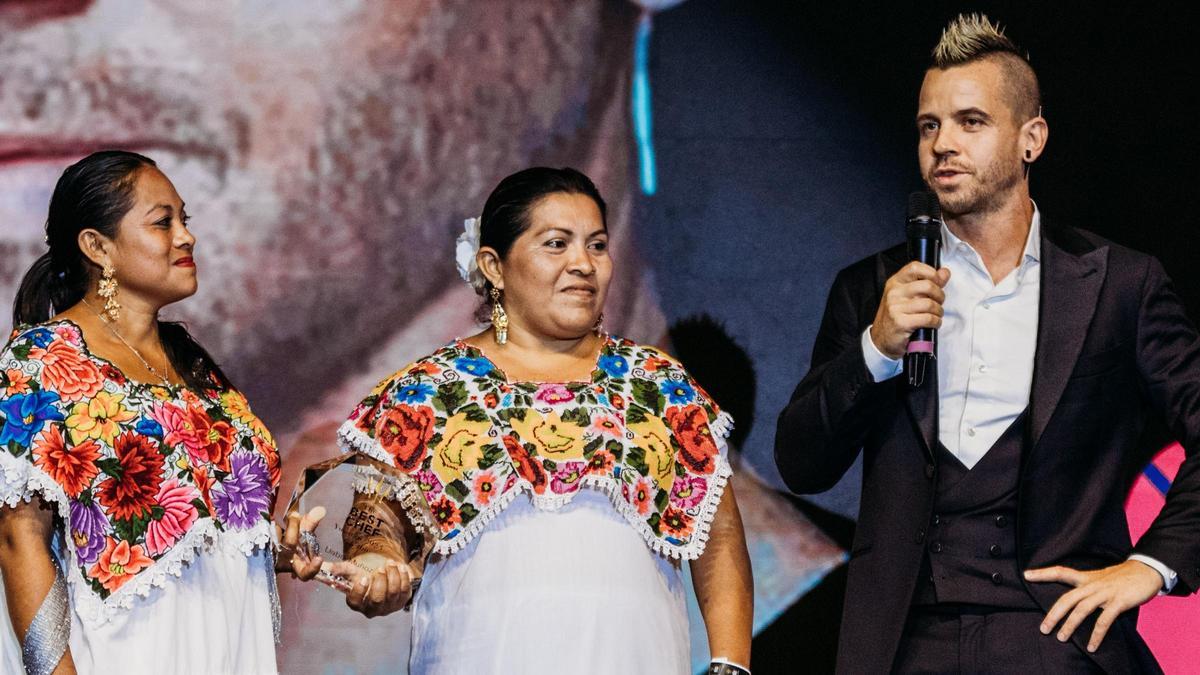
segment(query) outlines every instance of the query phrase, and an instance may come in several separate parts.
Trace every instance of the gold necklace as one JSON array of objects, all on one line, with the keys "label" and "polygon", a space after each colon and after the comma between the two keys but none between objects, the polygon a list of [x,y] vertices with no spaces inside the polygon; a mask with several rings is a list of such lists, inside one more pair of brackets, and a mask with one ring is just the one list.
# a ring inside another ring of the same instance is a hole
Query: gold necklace
[{"label": "gold necklace", "polygon": [[83,303],[93,312],[110,333],[114,336],[134,354],[148,371],[160,380],[164,386],[171,386],[170,380],[154,367],[142,356],[140,352],[121,336],[95,308],[84,298],[82,298]]}]

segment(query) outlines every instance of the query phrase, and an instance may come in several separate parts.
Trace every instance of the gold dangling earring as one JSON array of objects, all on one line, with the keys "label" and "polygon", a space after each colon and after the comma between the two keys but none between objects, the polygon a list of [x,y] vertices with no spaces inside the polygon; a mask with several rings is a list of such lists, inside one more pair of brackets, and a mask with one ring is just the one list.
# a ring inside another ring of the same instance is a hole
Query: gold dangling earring
[{"label": "gold dangling earring", "polygon": [[115,270],[111,264],[106,264],[103,269],[102,273],[102,277],[99,283],[98,295],[105,299],[104,312],[108,317],[109,321],[115,322],[119,319],[121,305],[117,302],[116,297],[118,290],[118,284],[114,276]]},{"label": "gold dangling earring", "polygon": [[597,319],[592,328],[596,336],[601,337],[604,335],[603,324],[604,315],[602,311]]},{"label": "gold dangling earring", "polygon": [[492,313],[491,320],[495,333],[494,337],[497,344],[504,345],[507,341],[507,333],[509,321],[506,313],[500,301],[501,294],[499,290],[494,287],[490,290],[490,297],[492,301]]}]

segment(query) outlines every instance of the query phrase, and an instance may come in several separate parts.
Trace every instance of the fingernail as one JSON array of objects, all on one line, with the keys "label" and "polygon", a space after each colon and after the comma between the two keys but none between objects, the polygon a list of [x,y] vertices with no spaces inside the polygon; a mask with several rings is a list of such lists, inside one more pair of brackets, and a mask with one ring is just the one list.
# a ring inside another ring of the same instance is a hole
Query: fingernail
[{"label": "fingernail", "polygon": [[1033,578],[1033,574],[1029,571],[1025,571],[1023,574],[1024,578],[1028,580]]},{"label": "fingernail", "polygon": [[1097,646],[1095,645],[1089,644],[1087,648],[1088,652],[1093,653],[1097,650]]},{"label": "fingernail", "polygon": [[1047,624],[1043,624],[1040,626],[1040,630],[1042,634],[1047,635],[1049,634],[1051,629],[1050,626],[1046,625]]},{"label": "fingernail", "polygon": [[1057,634],[1057,639],[1061,642],[1065,642],[1067,641],[1069,636],[1065,634],[1061,633]]}]

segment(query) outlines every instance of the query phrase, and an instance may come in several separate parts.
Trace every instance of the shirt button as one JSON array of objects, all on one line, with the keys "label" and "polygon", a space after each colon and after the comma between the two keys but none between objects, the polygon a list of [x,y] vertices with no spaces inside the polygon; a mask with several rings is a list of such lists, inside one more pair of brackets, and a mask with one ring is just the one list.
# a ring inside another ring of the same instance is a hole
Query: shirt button
[{"label": "shirt button", "polygon": [[927,479],[933,479],[935,475],[936,471],[934,464],[927,464],[925,467],[925,475]]},{"label": "shirt button", "polygon": [[999,544],[992,544],[989,549],[989,554],[993,557],[1000,557],[1002,550]]},{"label": "shirt button", "polygon": [[933,516],[932,523],[935,527],[936,526],[940,525],[940,516],[936,514]]},{"label": "shirt button", "polygon": [[931,549],[934,553],[938,553],[942,552],[943,548],[942,544],[939,542],[935,542],[931,545]]},{"label": "shirt button", "polygon": [[994,585],[1001,585],[1003,581],[1002,575],[998,572],[991,574],[991,579]]},{"label": "shirt button", "polygon": [[987,366],[984,364],[980,364],[978,367],[978,371],[981,373],[985,373],[987,370]]},{"label": "shirt button", "polygon": [[990,303],[986,302],[982,304],[982,308],[986,310],[989,309],[990,309],[991,305]]},{"label": "shirt button", "polygon": [[1008,523],[1007,517],[1003,515],[998,515],[994,521],[996,526],[1000,528],[1006,527]]},{"label": "shirt button", "polygon": [[966,433],[969,437],[973,437],[977,434],[975,428],[971,427],[969,428],[968,428]]}]

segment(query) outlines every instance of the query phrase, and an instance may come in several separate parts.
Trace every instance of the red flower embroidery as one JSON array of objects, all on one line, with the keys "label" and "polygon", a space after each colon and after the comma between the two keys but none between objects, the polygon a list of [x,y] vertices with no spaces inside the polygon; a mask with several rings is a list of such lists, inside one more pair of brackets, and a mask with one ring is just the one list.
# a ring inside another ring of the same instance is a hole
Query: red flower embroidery
[{"label": "red flower embroidery", "polygon": [[673,507],[668,507],[660,521],[662,530],[667,533],[677,538],[682,539],[691,535],[693,528],[693,518],[689,516],[681,510]]},{"label": "red flower embroidery", "polygon": [[101,367],[101,374],[107,379],[112,381],[119,386],[124,386],[127,380],[120,370],[109,364],[103,364]]},{"label": "red flower embroidery", "polygon": [[705,410],[697,404],[667,409],[666,418],[681,446],[678,458],[692,472],[700,474],[711,474],[715,467],[714,459],[719,451],[712,437]]},{"label": "red flower embroidery", "polygon": [[280,482],[281,465],[279,453],[276,447],[259,436],[254,436],[252,440],[255,449],[265,458],[272,487],[277,488]]},{"label": "red flower embroidery", "polygon": [[117,541],[109,537],[104,551],[100,555],[97,561],[89,571],[89,575],[99,581],[106,590],[114,592],[140,571],[151,565],[153,561],[144,554],[144,548],[140,545],[131,546],[127,541]]},{"label": "red flower embroidery", "polygon": [[93,396],[102,388],[104,379],[99,368],[75,347],[61,339],[54,339],[45,348],[35,347],[29,351],[29,359],[42,361],[42,380],[45,388],[57,391],[64,401],[76,401]]},{"label": "red flower embroidery", "polygon": [[504,444],[513,463],[517,474],[532,486],[536,495],[544,493],[547,483],[547,478],[543,467],[513,435],[505,435],[503,439]]},{"label": "red flower embroidery", "polygon": [[95,463],[101,456],[100,447],[93,439],[88,439],[68,450],[58,425],[50,427],[34,447],[34,453],[37,457],[35,464],[53,478],[69,497],[75,498],[89,485],[99,472]]},{"label": "red flower embroidery", "polygon": [[495,408],[499,402],[499,398],[494,392],[490,392],[485,395],[484,400],[486,407],[491,408]]},{"label": "red flower embroidery", "polygon": [[429,408],[399,404],[386,412],[376,425],[376,436],[382,448],[394,457],[396,466],[406,471],[412,471],[418,468],[427,454],[427,443],[434,433],[433,416]]},{"label": "red flower embroidery", "polygon": [[587,466],[587,473],[599,473],[606,474],[612,471],[614,462],[614,458],[612,454],[605,450],[597,450],[590,459]]},{"label": "red flower embroidery", "polygon": [[461,522],[461,518],[459,510],[455,504],[448,498],[443,496],[430,505],[431,511],[443,531],[448,531],[452,529]]},{"label": "red flower embroidery", "polygon": [[209,461],[219,470],[228,472],[230,470],[229,457],[237,440],[236,430],[228,423],[224,421],[214,422],[208,429],[207,436],[208,443],[207,448]]},{"label": "red flower embroidery", "polygon": [[155,502],[162,479],[164,460],[153,440],[130,431],[118,437],[114,445],[116,456],[121,466],[120,477],[111,477],[100,483],[97,498],[113,518],[124,520],[132,519],[148,513]]},{"label": "red flower embroidery", "polygon": [[193,467],[192,477],[195,484],[200,492],[203,501],[210,515],[215,512],[210,493],[211,489],[216,483],[215,478],[209,474],[207,467]]}]

